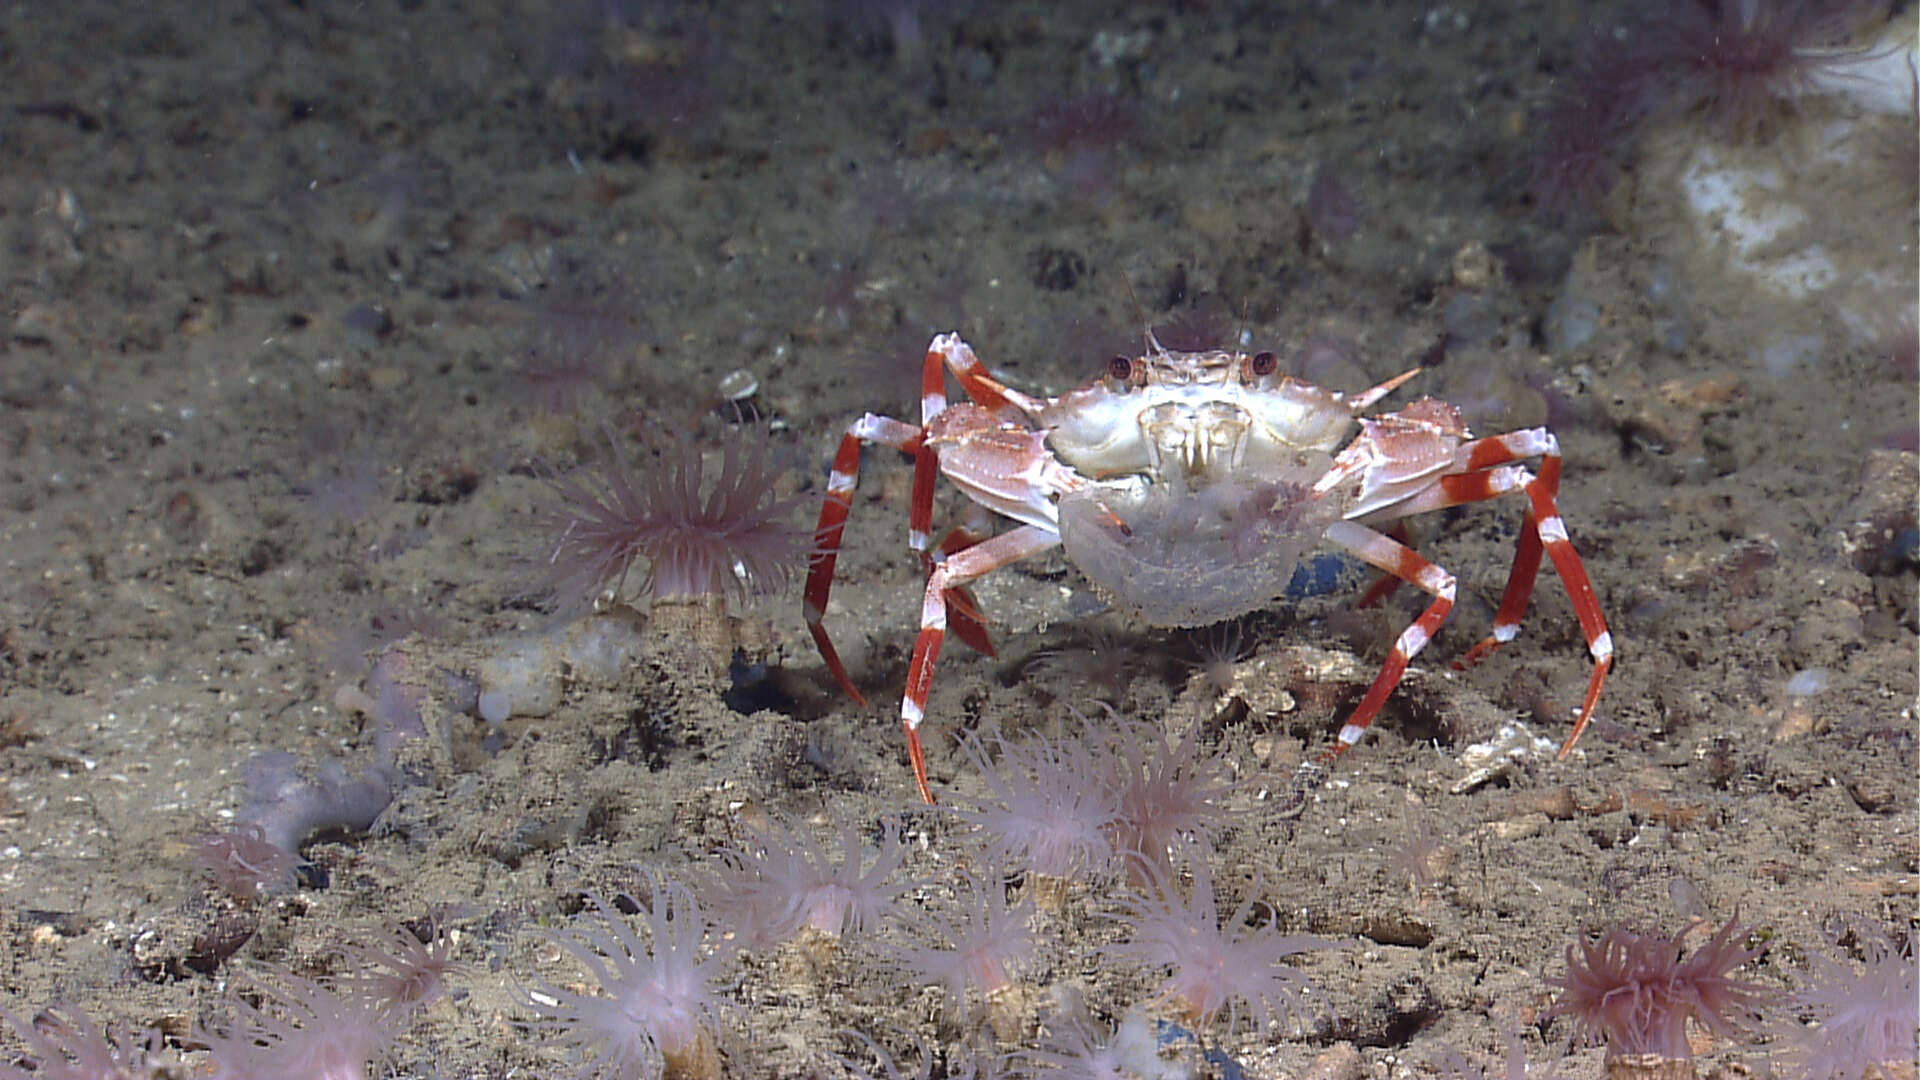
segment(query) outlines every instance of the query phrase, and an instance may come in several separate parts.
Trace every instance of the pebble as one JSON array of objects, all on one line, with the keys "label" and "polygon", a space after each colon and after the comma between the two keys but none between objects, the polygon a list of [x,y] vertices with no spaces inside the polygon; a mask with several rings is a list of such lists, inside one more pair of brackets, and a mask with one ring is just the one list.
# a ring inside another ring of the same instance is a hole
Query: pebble
[{"label": "pebble", "polygon": [[341,317],[341,323],[349,342],[359,348],[370,351],[378,347],[384,337],[393,330],[394,324],[386,309],[378,305],[367,303],[360,303],[347,310]]},{"label": "pebble", "polygon": [[1870,449],[1861,468],[1855,491],[1837,523],[1841,550],[1856,570],[1868,574],[1893,574],[1916,560],[1916,545],[1920,543],[1920,524],[1917,520],[1913,494],[1920,486],[1920,454],[1900,449]]},{"label": "pebble", "polygon": [[1788,681],[1786,691],[1789,696],[1797,699],[1811,697],[1824,691],[1830,685],[1831,674],[1827,669],[1815,667],[1796,672]]}]

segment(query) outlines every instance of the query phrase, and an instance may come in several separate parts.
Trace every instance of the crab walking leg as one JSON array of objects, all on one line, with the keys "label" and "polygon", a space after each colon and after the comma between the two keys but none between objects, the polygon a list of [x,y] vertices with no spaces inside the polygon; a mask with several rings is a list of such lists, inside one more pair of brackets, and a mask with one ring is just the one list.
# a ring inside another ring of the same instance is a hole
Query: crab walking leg
[{"label": "crab walking leg", "polygon": [[[933,503],[940,466],[939,454],[928,442],[928,428],[949,411],[945,377],[950,370],[973,402],[991,410],[1037,410],[1045,404],[1002,385],[988,375],[969,346],[955,334],[941,334],[931,340],[923,361],[921,401],[922,427],[869,413],[848,427],[837,451],[816,531],[804,596],[803,615],[818,649],[840,687],[856,702],[865,706],[865,698],[854,685],[822,622],[857,480],[862,445],[869,443],[885,445],[912,456],[915,463],[909,522],[909,546],[929,573],[953,554],[976,544],[990,526],[973,524],[953,531],[936,548],[932,536]],[[944,599],[952,605],[955,633],[971,646],[989,656],[994,652],[982,618],[966,590],[957,588]]]},{"label": "crab walking leg", "polygon": [[[1372,583],[1355,605],[1358,609],[1367,609],[1377,606],[1393,595],[1402,583],[1401,579],[1391,574],[1383,573],[1378,580]],[[1385,533],[1389,538],[1410,548],[1414,544],[1403,521],[1394,521]]]},{"label": "crab walking leg", "polygon": [[[1394,540],[1411,548],[1404,524],[1400,519],[1451,507],[1490,499],[1506,494],[1522,491],[1533,475],[1518,467],[1505,467],[1474,472],[1442,475],[1433,486],[1418,490],[1406,499],[1372,515],[1365,520],[1393,519],[1385,534]],[[1356,606],[1363,608],[1373,607],[1392,595],[1403,580],[1387,572],[1368,589]]]},{"label": "crab walking leg", "polygon": [[[1589,723],[1613,661],[1613,645],[1597,596],[1566,530],[1555,501],[1561,465],[1558,454],[1543,460],[1538,479],[1527,487],[1535,531],[1563,583],[1581,625],[1594,665],[1579,717],[1571,733],[1555,757],[1564,761]],[[1497,615],[1492,640],[1502,640],[1503,626],[1507,640],[1514,636],[1531,591],[1532,574],[1525,576],[1526,585],[1518,588],[1510,580],[1509,593]]]},{"label": "crab walking leg", "polygon": [[920,795],[927,804],[935,803],[928,780],[919,732],[929,695],[934,667],[945,636],[948,619],[948,592],[994,570],[1030,557],[1061,543],[1057,532],[1034,525],[1024,525],[951,554],[935,566],[925,589],[920,629],[912,655],[901,710],[911,766]]},{"label": "crab walking leg", "polygon": [[[1590,722],[1613,660],[1612,640],[1594,588],[1571,541],[1556,502],[1563,465],[1556,438],[1545,428],[1533,428],[1470,442],[1459,448],[1468,468],[1476,471],[1445,479],[1458,488],[1459,501],[1478,501],[1507,493],[1515,477],[1529,501],[1509,576],[1490,636],[1474,646],[1461,660],[1461,666],[1472,666],[1515,637],[1529,604],[1543,552],[1552,562],[1567,591],[1594,663],[1578,719],[1555,758],[1565,760]],[[1537,476],[1517,468],[1493,468],[1503,463],[1535,455],[1541,459]],[[1486,491],[1479,491],[1471,481],[1486,476]]]},{"label": "crab walking leg", "polygon": [[[1569,537],[1556,503],[1563,464],[1555,436],[1544,428],[1533,428],[1469,442],[1458,447],[1457,458],[1461,472],[1439,477],[1439,482],[1386,509],[1383,516],[1402,517],[1495,498],[1518,491],[1529,498],[1508,578],[1490,635],[1475,645],[1453,665],[1460,669],[1471,667],[1517,636],[1531,598],[1543,555],[1551,558],[1573,605],[1594,663],[1578,720],[1556,757],[1564,760],[1589,724],[1613,660],[1612,640],[1594,590]],[[1537,475],[1509,462],[1537,455],[1542,461]],[[1378,586],[1367,595],[1384,594],[1392,589]]]},{"label": "crab walking leg", "polygon": [[[1456,671],[1471,668],[1515,636],[1527,608],[1544,549],[1531,506],[1525,512],[1507,582],[1496,616],[1493,633],[1453,662]],[[1489,499],[1525,489],[1536,477],[1520,467],[1500,467],[1492,469],[1443,477],[1440,484],[1423,492],[1396,510],[1401,513],[1416,514]],[[1390,576],[1383,581],[1396,584],[1399,580]]]},{"label": "crab walking leg", "polygon": [[[968,588],[956,587],[947,591],[950,626],[955,635],[976,652],[989,657],[996,656],[996,651],[986,627],[986,620]],[[926,573],[931,574],[935,564],[958,552],[981,543],[991,535],[991,521],[968,522],[950,529],[931,553],[925,564]],[[983,510],[975,503],[972,508]]]},{"label": "crab walking leg", "polygon": [[857,485],[862,446],[869,441],[922,456],[923,429],[897,420],[869,413],[853,423],[843,436],[834,459],[809,558],[809,569],[803,596],[803,617],[818,649],[840,687],[856,702],[865,706],[865,698],[854,685],[822,622],[846,523],[850,515],[852,495]]},{"label": "crab walking leg", "polygon": [[1416,586],[1434,598],[1425,611],[1398,637],[1389,658],[1340,732],[1335,746],[1320,755],[1315,764],[1324,768],[1359,740],[1402,679],[1413,657],[1425,647],[1450,613],[1456,598],[1455,576],[1403,545],[1364,524],[1343,520],[1326,527],[1326,539],[1378,568]]},{"label": "crab walking leg", "polygon": [[909,546],[926,561],[930,553],[932,515],[936,481],[938,476],[938,456],[925,442],[924,433],[928,425],[948,408],[943,354],[930,345],[922,364],[921,413],[921,428],[917,431],[923,435],[911,449],[915,466],[910,508]]},{"label": "crab walking leg", "polygon": [[[979,542],[991,533],[991,520],[983,509],[972,503],[965,524],[949,531],[936,546],[932,541],[932,514],[940,463],[937,452],[923,439],[913,452],[915,468],[910,507],[909,545],[920,558],[923,571],[930,574],[935,564],[954,552]],[[923,362],[921,404],[923,432],[947,409],[945,373],[952,368],[971,398],[980,392],[961,374],[948,339],[964,352],[965,361],[979,367],[970,349],[954,335],[938,335],[930,345]],[[948,598],[953,608],[954,631],[968,646],[989,657],[995,653],[981,613],[966,590],[958,590]]]},{"label": "crab walking leg", "polygon": [[1491,634],[1470,649],[1454,663],[1455,670],[1466,670],[1480,663],[1501,646],[1517,637],[1519,626],[1526,612],[1541,563],[1544,547],[1533,510],[1529,507],[1524,516],[1507,582],[1497,609]]},{"label": "crab walking leg", "polygon": [[1047,407],[1047,403],[1006,386],[988,374],[971,347],[955,333],[934,336],[929,346],[929,373],[933,368],[933,358],[938,356],[961,384],[969,399],[980,406],[997,411],[1012,407],[1029,416],[1036,415]]}]

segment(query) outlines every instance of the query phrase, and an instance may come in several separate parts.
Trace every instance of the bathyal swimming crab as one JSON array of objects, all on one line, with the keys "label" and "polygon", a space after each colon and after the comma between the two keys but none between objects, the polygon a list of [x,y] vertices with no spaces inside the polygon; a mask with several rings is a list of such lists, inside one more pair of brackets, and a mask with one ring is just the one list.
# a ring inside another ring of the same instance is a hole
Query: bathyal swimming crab
[{"label": "bathyal swimming crab", "polygon": [[[865,704],[822,623],[864,444],[877,443],[908,453],[915,463],[908,541],[929,575],[900,711],[915,780],[923,800],[933,802],[919,738],[936,659],[949,629],[981,652],[992,653],[983,621],[965,586],[977,577],[1058,546],[1109,600],[1156,625],[1200,625],[1238,616],[1284,594],[1304,551],[1323,540],[1431,596],[1428,607],[1398,637],[1387,660],[1317,766],[1325,766],[1358,741],[1455,604],[1456,578],[1379,528],[1407,516],[1517,493],[1528,500],[1512,566],[1490,635],[1461,658],[1467,667],[1516,636],[1544,555],[1551,559],[1569,595],[1594,664],[1581,709],[1559,757],[1568,755],[1590,720],[1613,659],[1612,642],[1597,598],[1555,503],[1563,465],[1555,435],[1541,427],[1474,439],[1454,406],[1431,397],[1374,417],[1362,413],[1419,372],[1417,368],[1350,397],[1283,374],[1273,352],[1166,350],[1148,333],[1143,355],[1112,358],[1101,376],[1056,398],[1032,397],[996,381],[955,333],[933,337],[923,364],[920,425],[868,413],[849,426],[835,454],[804,594],[804,618],[829,669],[846,694]],[[931,517],[936,475],[943,475],[974,501],[974,514],[934,545]],[[1016,527],[994,534],[986,510],[1014,520]],[[946,373],[962,386],[968,401],[948,402]],[[1537,457],[1537,471],[1515,463]]]}]

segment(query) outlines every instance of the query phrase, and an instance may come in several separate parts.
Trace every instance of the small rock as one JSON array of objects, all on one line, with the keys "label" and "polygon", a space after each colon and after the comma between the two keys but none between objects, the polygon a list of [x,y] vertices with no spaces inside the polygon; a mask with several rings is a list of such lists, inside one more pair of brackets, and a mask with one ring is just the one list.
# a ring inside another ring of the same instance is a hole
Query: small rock
[{"label": "small rock", "polygon": [[1861,470],[1855,493],[1840,520],[1840,548],[1859,572],[1871,575],[1890,573],[1916,558],[1916,512],[1913,495],[1920,486],[1920,455],[1908,450],[1878,449],[1870,450]]},{"label": "small rock", "polygon": [[1454,283],[1467,289],[1484,290],[1501,279],[1503,271],[1500,261],[1479,241],[1475,240],[1463,245],[1452,257],[1451,270]]},{"label": "small rock", "polygon": [[1848,793],[1862,810],[1875,814],[1892,812],[1904,806],[1907,800],[1889,775],[1876,774],[1872,775],[1858,775],[1848,779],[1846,785]]},{"label": "small rock", "polygon": [[361,303],[347,310],[341,317],[341,323],[350,343],[359,348],[370,350],[378,347],[383,339],[394,330],[394,324],[387,310],[380,305]]}]

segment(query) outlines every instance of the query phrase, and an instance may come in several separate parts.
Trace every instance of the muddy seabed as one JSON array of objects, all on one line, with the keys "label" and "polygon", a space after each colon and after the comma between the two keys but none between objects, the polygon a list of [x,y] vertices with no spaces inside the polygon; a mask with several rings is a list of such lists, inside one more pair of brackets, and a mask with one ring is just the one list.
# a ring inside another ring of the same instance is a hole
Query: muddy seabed
[{"label": "muddy seabed", "polygon": [[[1462,603],[1373,730],[1294,821],[1274,812],[1299,755],[1326,745],[1420,598],[1354,615],[1360,584],[1245,620],[1224,692],[1194,670],[1195,642],[1110,615],[1057,553],[980,582],[999,657],[948,648],[930,700],[930,770],[941,793],[983,792],[956,731],[1073,732],[1076,712],[1192,726],[1241,780],[1213,866],[1234,901],[1259,878],[1284,927],[1342,943],[1302,958],[1315,1011],[1294,1029],[1218,1037],[1216,1057],[1258,1077],[1425,1075],[1448,1047],[1490,1063],[1516,1027],[1535,1061],[1558,1057],[1568,1029],[1540,1021],[1574,935],[1618,920],[1667,929],[1738,914],[1775,943],[1751,977],[1787,989],[1836,914],[1910,928],[1920,874],[1915,795],[1914,371],[1873,330],[1913,335],[1914,206],[1896,191],[1820,222],[1836,283],[1796,302],[1773,295],[1688,218],[1673,184],[1712,129],[1684,116],[1651,133],[1591,230],[1543,226],[1524,199],[1530,123],[1582,32],[1583,4],[955,4],[919,8],[917,32],[873,5],[269,4],[15,4],[0,28],[8,80],[0,202],[7,331],[0,348],[0,768],[0,898],[6,999],[20,1009],[67,1001],[185,1036],[196,1018],[223,1016],[230,973],[275,964],[326,976],[330,946],[389,917],[450,924],[466,967],[392,1055],[401,1077],[563,1076],[575,1065],[516,1026],[525,979],[571,976],[540,932],[653,865],[682,878],[764,811],[896,830],[928,904],[975,858],[965,827],[916,803],[893,715],[918,612],[920,571],[904,545],[909,468],[870,453],[828,618],[874,707],[841,699],[805,635],[796,587],[726,627],[770,673],[746,695],[707,666],[696,620],[652,618],[642,654],[610,678],[573,677],[558,709],[491,733],[463,708],[458,679],[547,617],[517,599],[542,548],[539,465],[597,458],[604,440],[692,429],[709,446],[745,412],[765,418],[811,509],[839,432],[865,409],[914,419],[918,359],[931,332],[958,329],[1015,386],[1057,394],[1138,343],[1142,313],[1172,342],[1243,337],[1356,391],[1449,347],[1414,390],[1459,402],[1478,432],[1551,422],[1567,455],[1563,512],[1611,622],[1620,658],[1592,729],[1568,761],[1530,752],[1474,784],[1462,756],[1515,720],[1557,743],[1590,671],[1566,592],[1546,573],[1519,641],[1468,674],[1448,664],[1488,630],[1522,511],[1512,500],[1413,521],[1420,550],[1460,576]],[[402,657],[434,735],[405,751],[411,782],[367,835],[316,838],[303,887],[236,913],[207,889],[188,851],[243,803],[242,764],[263,751],[364,763],[372,737],[355,704],[377,654]],[[943,1021],[939,995],[898,988],[858,941],[824,958],[778,950],[743,962],[721,1051],[733,1076],[838,1075],[854,1027],[901,1051],[993,1037]],[[1094,889],[1048,918],[1007,1050],[1028,1041],[1064,988],[1109,1020],[1151,997],[1152,974],[1097,959],[1111,932]],[[1760,142],[1723,150],[1821,185],[1842,169],[1803,133],[1850,106],[1817,100]],[[194,970],[195,942],[230,917],[254,931],[211,975]],[[1423,884],[1393,858],[1423,828],[1440,842]],[[1764,1044],[1711,1046],[1708,1069],[1766,1068]],[[1062,101],[1094,131],[1074,136],[1041,110]],[[750,399],[721,405],[736,368],[759,382]],[[1561,1068],[1598,1076],[1597,1048]]]}]

